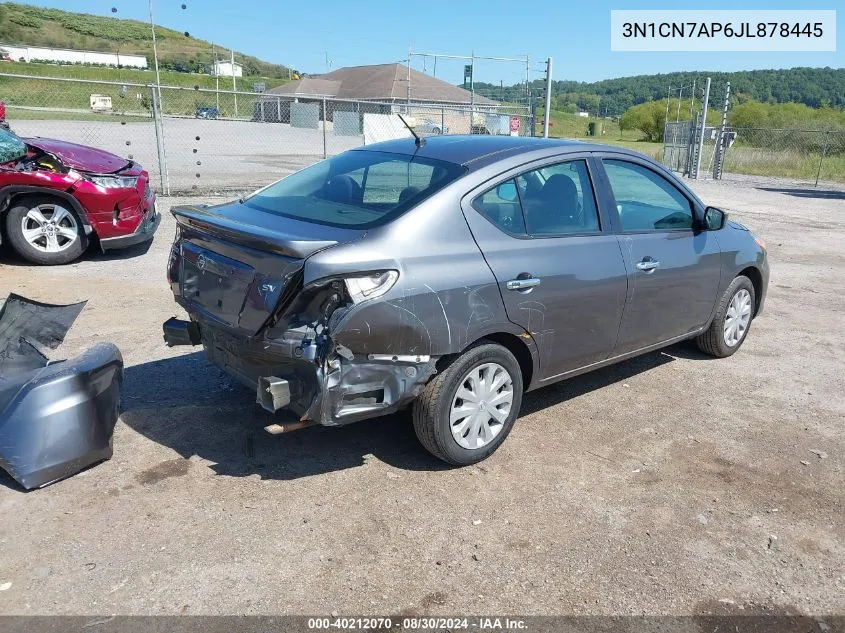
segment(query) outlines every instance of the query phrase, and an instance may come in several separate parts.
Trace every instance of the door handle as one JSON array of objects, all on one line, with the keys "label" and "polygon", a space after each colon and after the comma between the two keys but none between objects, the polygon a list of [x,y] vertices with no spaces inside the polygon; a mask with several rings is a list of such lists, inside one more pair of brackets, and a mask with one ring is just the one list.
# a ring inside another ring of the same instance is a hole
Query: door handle
[{"label": "door handle", "polygon": [[539,278],[530,277],[522,279],[514,279],[506,282],[506,288],[509,290],[529,290],[541,283]]},{"label": "door handle", "polygon": [[636,264],[637,269],[647,273],[651,273],[660,266],[660,262],[655,260],[649,259],[645,259]]}]

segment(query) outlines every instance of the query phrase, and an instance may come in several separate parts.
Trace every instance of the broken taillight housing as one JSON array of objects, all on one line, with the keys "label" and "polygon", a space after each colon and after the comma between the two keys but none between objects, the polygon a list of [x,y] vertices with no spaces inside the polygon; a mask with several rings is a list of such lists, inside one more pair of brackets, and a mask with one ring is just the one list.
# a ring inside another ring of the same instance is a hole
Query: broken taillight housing
[{"label": "broken taillight housing", "polygon": [[389,270],[360,276],[355,276],[345,277],[344,280],[347,292],[353,303],[357,303],[382,296],[391,289],[398,279],[399,275],[398,271],[393,270]]}]

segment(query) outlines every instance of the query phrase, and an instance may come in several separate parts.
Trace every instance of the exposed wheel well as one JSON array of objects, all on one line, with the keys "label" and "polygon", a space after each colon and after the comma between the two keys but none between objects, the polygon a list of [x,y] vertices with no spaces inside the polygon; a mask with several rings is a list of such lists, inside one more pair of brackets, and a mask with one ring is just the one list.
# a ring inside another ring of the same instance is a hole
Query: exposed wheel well
[{"label": "exposed wheel well", "polygon": [[[514,356],[519,364],[523,379],[523,386],[527,389],[530,384],[533,373],[533,363],[530,351],[527,345],[517,336],[509,333],[501,332],[487,335],[471,343],[467,348],[471,347],[482,341],[489,341],[501,345],[510,351]],[[438,363],[438,371],[441,371],[453,361],[458,355],[458,354],[441,357]]]},{"label": "exposed wheel well", "polygon": [[752,266],[746,268],[739,273],[738,276],[746,276],[751,282],[754,288],[755,300],[754,312],[756,316],[759,309],[762,290],[762,276],[757,268]]}]

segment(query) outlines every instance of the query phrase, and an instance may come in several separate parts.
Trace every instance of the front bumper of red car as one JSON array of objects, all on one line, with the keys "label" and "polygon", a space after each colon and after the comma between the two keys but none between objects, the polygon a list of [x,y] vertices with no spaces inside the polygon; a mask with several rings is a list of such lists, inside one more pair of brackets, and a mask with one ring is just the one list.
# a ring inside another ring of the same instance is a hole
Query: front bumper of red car
[{"label": "front bumper of red car", "polygon": [[152,208],[148,210],[143,220],[134,232],[126,235],[100,239],[100,246],[103,251],[124,248],[148,241],[152,239],[161,221],[161,216],[154,203]]}]

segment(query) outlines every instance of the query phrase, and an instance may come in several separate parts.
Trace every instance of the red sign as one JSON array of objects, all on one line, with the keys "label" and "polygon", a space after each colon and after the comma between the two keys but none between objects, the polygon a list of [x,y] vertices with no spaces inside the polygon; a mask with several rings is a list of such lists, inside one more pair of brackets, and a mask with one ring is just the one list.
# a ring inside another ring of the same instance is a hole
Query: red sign
[{"label": "red sign", "polygon": [[513,116],[510,121],[510,131],[515,132],[519,131],[520,127],[520,121],[519,117]]}]

